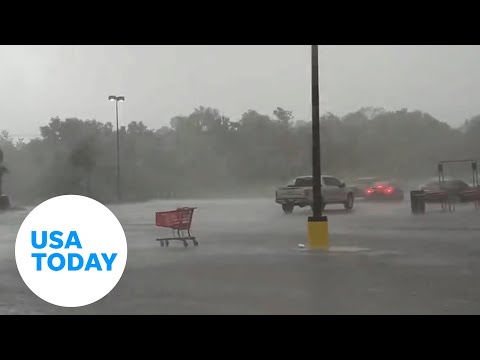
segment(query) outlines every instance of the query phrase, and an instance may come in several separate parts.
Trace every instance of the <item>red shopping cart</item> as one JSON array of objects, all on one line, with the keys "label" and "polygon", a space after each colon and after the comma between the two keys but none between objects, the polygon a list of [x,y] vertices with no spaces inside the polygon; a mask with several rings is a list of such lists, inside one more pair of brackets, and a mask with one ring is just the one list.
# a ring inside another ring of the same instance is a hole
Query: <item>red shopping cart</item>
[{"label": "red shopping cart", "polygon": [[192,241],[195,247],[199,245],[195,237],[191,235],[190,230],[194,211],[196,208],[183,207],[175,210],[160,212],[156,212],[156,226],[166,228],[172,229],[172,237],[164,238],[157,238],[156,240],[160,242],[161,246],[169,246],[169,242],[175,240],[182,241],[186,248],[188,245],[188,240]]}]

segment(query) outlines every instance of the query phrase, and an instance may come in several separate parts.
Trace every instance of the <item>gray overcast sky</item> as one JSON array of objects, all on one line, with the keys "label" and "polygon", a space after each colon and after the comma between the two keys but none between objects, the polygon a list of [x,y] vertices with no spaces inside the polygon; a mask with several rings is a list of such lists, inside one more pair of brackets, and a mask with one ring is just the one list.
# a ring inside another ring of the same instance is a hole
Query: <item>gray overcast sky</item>
[{"label": "gray overcast sky", "polygon": [[[296,119],[310,119],[310,45],[278,46],[258,45],[136,46],[0,46],[0,129],[8,129],[14,136],[34,137],[39,134],[38,126],[45,125],[53,116],[96,119],[103,122],[114,120],[114,105],[106,100],[109,94],[126,95],[126,103],[121,105],[120,121],[124,124],[130,121],[143,121],[150,127],[168,126],[171,116],[187,114],[200,105],[216,107],[236,121],[245,110],[251,109],[270,114],[277,105],[293,111]],[[320,46],[320,83],[322,99],[322,112],[329,111],[341,116],[364,106],[377,106],[392,110],[404,108],[424,111],[453,125],[459,125],[467,118],[480,113],[480,46]]]}]

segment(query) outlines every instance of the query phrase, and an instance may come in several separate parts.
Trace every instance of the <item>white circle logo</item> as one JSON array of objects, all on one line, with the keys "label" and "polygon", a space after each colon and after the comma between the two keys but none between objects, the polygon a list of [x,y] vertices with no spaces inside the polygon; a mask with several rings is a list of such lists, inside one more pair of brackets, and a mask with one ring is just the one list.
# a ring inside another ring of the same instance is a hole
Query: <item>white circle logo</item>
[{"label": "white circle logo", "polygon": [[66,195],[53,198],[42,203],[30,212],[23,222],[17,235],[15,247],[16,262],[20,275],[29,289],[42,299],[54,305],[66,307],[78,307],[92,304],[107,295],[116,285],[122,276],[127,260],[127,242],[122,226],[114,214],[102,204],[87,197],[72,195]]}]

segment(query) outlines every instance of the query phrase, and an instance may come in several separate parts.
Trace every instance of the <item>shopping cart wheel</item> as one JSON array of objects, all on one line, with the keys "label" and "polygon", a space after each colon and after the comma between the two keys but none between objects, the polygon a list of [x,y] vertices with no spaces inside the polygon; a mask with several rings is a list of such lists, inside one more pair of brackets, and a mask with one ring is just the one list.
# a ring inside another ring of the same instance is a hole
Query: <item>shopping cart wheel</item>
[{"label": "shopping cart wheel", "polygon": [[184,240],[183,243],[184,243],[184,247],[188,247],[188,245],[187,241]]},{"label": "shopping cart wheel", "polygon": [[195,240],[193,240],[193,243],[196,248],[198,245],[199,245],[197,241]]},{"label": "shopping cart wheel", "polygon": [[169,241],[168,240],[166,241],[165,242],[166,247],[169,247]]},{"label": "shopping cart wheel", "polygon": [[160,243],[161,247],[164,247],[164,241],[162,240],[160,240]]}]

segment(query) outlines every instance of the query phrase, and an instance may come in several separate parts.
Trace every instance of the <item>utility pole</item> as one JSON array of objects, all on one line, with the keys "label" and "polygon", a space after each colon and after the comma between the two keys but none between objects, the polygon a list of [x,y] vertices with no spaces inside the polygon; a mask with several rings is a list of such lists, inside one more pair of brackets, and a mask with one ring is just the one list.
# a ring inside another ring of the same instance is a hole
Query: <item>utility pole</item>
[{"label": "utility pole", "polygon": [[319,81],[319,62],[318,45],[312,45],[311,52],[311,62],[312,78],[311,82],[312,108],[312,158],[313,206],[313,216],[308,218],[308,237],[310,249],[317,249],[328,250],[329,245],[328,222],[327,217],[322,215],[321,175],[321,162],[320,139],[320,104]]},{"label": "utility pole", "polygon": [[318,45],[312,45],[312,79],[311,83],[312,87],[312,153],[313,185],[313,218],[317,221],[321,219],[322,213],[321,182],[321,160],[320,137],[320,116],[319,79],[318,50]]}]

